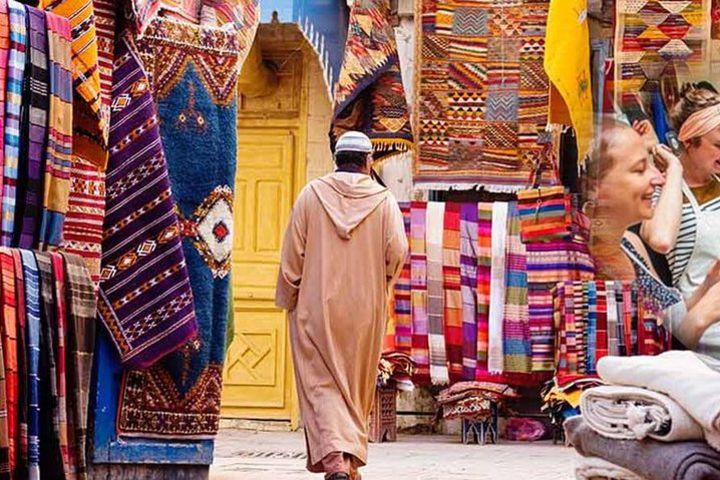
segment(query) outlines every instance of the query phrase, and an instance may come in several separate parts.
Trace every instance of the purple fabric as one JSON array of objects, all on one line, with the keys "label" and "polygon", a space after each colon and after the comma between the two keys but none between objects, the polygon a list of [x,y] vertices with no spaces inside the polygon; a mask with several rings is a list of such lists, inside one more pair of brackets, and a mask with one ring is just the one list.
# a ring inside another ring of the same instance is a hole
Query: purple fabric
[{"label": "purple fabric", "polygon": [[197,331],[197,323],[177,214],[174,208],[167,165],[160,136],[158,119],[146,75],[137,57],[130,50],[124,40],[119,40],[116,47],[116,61],[113,77],[113,94],[111,110],[110,151],[106,182],[107,210],[105,219],[99,307],[100,315],[118,348],[122,362],[133,367],[149,366],[187,342]]},{"label": "purple fabric", "polygon": [[463,380],[475,380],[477,365],[477,318],[476,311],[477,297],[478,224],[478,208],[476,203],[463,203],[461,207],[460,225],[461,273],[461,291],[463,304],[462,315],[463,344],[462,348],[463,356]]},{"label": "purple fabric", "polygon": [[[27,27],[29,47],[26,63],[26,71],[31,79],[27,82],[29,90],[29,108],[26,108],[23,117],[23,136],[29,140],[21,147],[15,229],[13,243],[20,248],[31,249],[37,248],[43,194],[42,175],[44,167],[46,149],[49,102],[48,42],[45,15],[41,10],[27,6]],[[24,122],[27,114],[27,123]]]}]

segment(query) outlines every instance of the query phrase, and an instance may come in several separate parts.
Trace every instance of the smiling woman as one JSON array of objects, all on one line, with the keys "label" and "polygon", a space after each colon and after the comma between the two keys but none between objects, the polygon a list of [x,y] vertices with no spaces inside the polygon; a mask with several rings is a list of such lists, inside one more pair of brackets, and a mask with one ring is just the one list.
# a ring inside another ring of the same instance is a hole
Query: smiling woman
[{"label": "smiling woman", "polygon": [[[714,350],[718,344],[715,334],[719,318],[716,313],[720,307],[720,263],[716,264],[694,293],[684,299],[679,290],[665,285],[650,264],[648,252],[639,237],[627,230],[631,225],[652,220],[658,213],[653,207],[654,190],[664,187],[669,173],[662,174],[654,163],[664,163],[667,168],[679,161],[664,147],[655,147],[652,153],[657,162],[652,160],[642,136],[630,127],[606,121],[589,157],[586,188],[586,211],[592,216],[592,251],[597,263],[599,276],[614,280],[635,280],[652,313],[662,318],[673,335],[689,348],[720,358]],[[706,358],[709,363],[718,363],[711,358]]]}]

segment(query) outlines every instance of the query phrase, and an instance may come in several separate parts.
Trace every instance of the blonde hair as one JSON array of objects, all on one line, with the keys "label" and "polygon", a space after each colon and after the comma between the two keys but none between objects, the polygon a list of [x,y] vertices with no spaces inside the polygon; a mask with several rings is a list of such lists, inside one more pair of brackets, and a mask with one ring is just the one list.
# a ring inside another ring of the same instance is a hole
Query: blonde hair
[{"label": "blonde hair", "polygon": [[587,154],[582,179],[582,189],[581,187],[582,198],[584,202],[593,202],[597,200],[597,196],[598,188],[600,183],[615,164],[616,159],[610,154],[610,150],[616,146],[617,134],[627,130],[632,130],[632,128],[626,124],[620,122],[611,116],[606,116],[602,120],[599,126],[595,131],[600,133],[595,137]]}]

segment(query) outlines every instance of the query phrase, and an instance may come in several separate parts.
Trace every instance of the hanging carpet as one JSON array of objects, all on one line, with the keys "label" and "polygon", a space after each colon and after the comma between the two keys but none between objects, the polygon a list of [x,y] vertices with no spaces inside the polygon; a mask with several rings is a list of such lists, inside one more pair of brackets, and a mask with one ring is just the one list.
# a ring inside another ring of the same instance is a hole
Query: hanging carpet
[{"label": "hanging carpet", "polygon": [[409,111],[403,86],[394,29],[389,21],[390,13],[388,0],[356,0],[352,8],[343,64],[335,90],[335,107],[330,135],[332,144],[345,132],[351,130],[362,131],[370,137],[374,147],[376,160],[411,149],[413,140]]},{"label": "hanging carpet", "polygon": [[178,23],[167,19],[155,18],[146,29],[137,46],[149,78],[160,121],[160,132],[167,159],[174,199],[180,218],[184,250],[195,304],[199,333],[198,337],[148,369],[127,370],[121,390],[117,430],[121,436],[148,437],[171,439],[199,439],[212,437],[218,431],[225,341],[229,302],[229,276],[232,250],[233,194],[236,159],[236,134],[238,60],[248,47],[233,28],[210,28]]},{"label": "hanging carpet", "polygon": [[115,86],[111,111],[110,154],[106,175],[107,209],[104,226],[103,257],[98,312],[120,352],[121,361],[131,366],[149,366],[166,354],[178,348],[196,334],[197,326],[177,214],[174,209],[167,164],[165,159],[156,112],[147,78],[137,57],[128,47],[125,40],[118,40],[116,53]]},{"label": "hanging carpet", "polygon": [[660,88],[660,79],[666,76],[675,75],[682,80],[698,80],[707,78],[707,68],[709,59],[710,21],[710,0],[661,1],[657,0],[618,0],[616,6],[615,75],[615,99],[617,104],[622,105],[639,92],[645,96],[645,100],[649,103],[651,94]]},{"label": "hanging carpet", "polygon": [[447,189],[458,184],[479,185],[496,192],[514,192],[526,186],[533,166],[545,158],[543,146],[552,140],[545,130],[549,104],[548,80],[543,67],[545,33],[548,10],[548,1],[527,2],[500,0],[490,0],[482,2],[451,2],[436,0],[416,1],[416,103],[413,110],[419,150],[414,164],[414,181],[420,188]]}]

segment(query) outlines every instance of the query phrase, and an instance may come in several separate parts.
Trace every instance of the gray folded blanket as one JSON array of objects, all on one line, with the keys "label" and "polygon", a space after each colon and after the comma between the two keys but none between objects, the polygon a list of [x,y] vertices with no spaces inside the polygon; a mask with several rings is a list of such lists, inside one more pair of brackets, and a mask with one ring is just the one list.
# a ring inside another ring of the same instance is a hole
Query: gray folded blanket
[{"label": "gray folded blanket", "polygon": [[603,437],[590,428],[580,415],[568,419],[565,423],[567,438],[579,453],[586,457],[599,457],[613,464],[627,469],[648,480],[720,480],[720,454],[703,442],[685,442],[665,443],[647,439],[641,441],[623,440],[614,440]]}]

